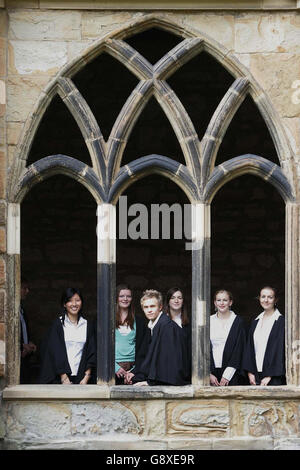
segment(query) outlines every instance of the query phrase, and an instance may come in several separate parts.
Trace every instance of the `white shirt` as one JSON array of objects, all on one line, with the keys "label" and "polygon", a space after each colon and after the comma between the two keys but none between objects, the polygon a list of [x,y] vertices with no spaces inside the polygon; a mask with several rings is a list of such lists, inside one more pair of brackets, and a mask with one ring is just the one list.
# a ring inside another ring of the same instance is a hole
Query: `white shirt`
[{"label": "white shirt", "polygon": [[83,349],[86,341],[87,333],[87,320],[81,317],[78,322],[79,323],[73,324],[70,320],[66,314],[64,323],[63,328],[68,360],[71,370],[71,375],[77,375],[78,370],[81,359]]},{"label": "white shirt", "polygon": [[[230,316],[225,320],[219,318],[217,314],[211,315],[210,320],[210,338],[212,345],[212,349],[215,366],[217,368],[222,368],[223,354],[226,341],[233,323],[237,315],[232,311],[230,311]],[[223,373],[223,377],[229,381],[231,380],[236,370],[235,368],[231,367],[227,367]]]},{"label": "white shirt", "polygon": [[275,321],[281,316],[280,312],[276,309],[272,315],[265,317],[264,314],[266,312],[262,312],[255,320],[259,320],[255,329],[253,336],[255,353],[257,370],[258,372],[262,372],[264,358],[268,340],[271,331]]},{"label": "white shirt", "polygon": [[129,325],[125,324],[127,325],[120,325],[118,328],[119,332],[122,336],[126,336],[132,331]]},{"label": "white shirt", "polygon": [[172,317],[172,320],[176,323],[182,328],[182,317],[180,312],[179,314],[174,317]]},{"label": "white shirt", "polygon": [[151,337],[153,333],[153,328],[154,328],[163,312],[161,311],[158,316],[154,321],[150,320],[148,324],[148,328],[150,328],[151,332]]}]

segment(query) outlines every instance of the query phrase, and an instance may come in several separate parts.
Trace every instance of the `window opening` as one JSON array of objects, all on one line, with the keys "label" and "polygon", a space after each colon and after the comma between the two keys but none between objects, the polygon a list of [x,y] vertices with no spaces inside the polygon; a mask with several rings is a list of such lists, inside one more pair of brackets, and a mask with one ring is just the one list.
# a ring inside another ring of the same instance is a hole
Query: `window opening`
[{"label": "window opening", "polygon": [[137,78],[124,66],[108,54],[101,54],[75,75],[72,79],[78,89],[87,102],[97,121],[104,139],[107,140],[114,123],[126,100],[135,87],[138,82]]},{"label": "window opening", "polygon": [[132,36],[128,37],[124,39],[129,45],[135,49],[142,55],[153,65],[173,48],[181,42],[184,38],[177,36],[172,33],[166,31],[159,28],[152,28]]},{"label": "window opening", "polygon": [[68,286],[77,287],[82,290],[84,298],[84,313],[87,318],[96,319],[96,285],[97,271],[96,262],[97,258],[96,249],[96,204],[86,189],[71,178],[59,175],[54,176],[32,188],[22,203],[21,234],[21,258],[22,274],[29,282],[30,291],[24,303],[24,307],[27,314],[31,336],[39,351],[31,358],[31,383],[37,383],[42,340],[52,322],[60,314],[60,298],[63,290]]},{"label": "window opening", "polygon": [[[139,218],[139,212],[132,216],[127,215],[128,229],[128,239],[117,238],[116,284],[127,282],[135,289],[136,310],[140,315],[144,315],[141,310],[139,300],[144,290],[151,288],[159,290],[165,295],[170,287],[179,286],[184,290],[188,307],[188,313],[191,314],[191,279],[192,275],[191,268],[191,251],[186,250],[184,234],[183,220],[182,218],[183,239],[174,239],[175,221],[181,220],[174,217],[172,211],[167,210],[172,208],[173,204],[177,205],[176,210],[180,206],[183,214],[185,205],[189,206],[189,201],[181,189],[167,178],[156,175],[152,175],[144,178],[129,187],[121,196],[127,198],[119,201],[117,208],[117,218],[118,226],[116,234],[120,234],[120,218],[124,213],[125,201],[127,209],[134,208],[133,204],[138,204],[141,210],[143,204],[148,216],[148,239],[133,239],[129,237],[130,233],[140,232],[142,237],[147,233],[145,227],[137,227],[136,231],[130,232],[130,224]],[[155,220],[151,215],[151,206],[156,211],[155,204],[160,206],[164,203],[166,212],[162,212],[166,228],[170,227],[170,238],[162,239],[163,224],[161,214],[158,234],[160,239],[150,239],[151,233],[151,223],[155,227]],[[177,234],[179,228],[177,224]],[[167,218],[170,213],[170,219]]]},{"label": "window opening", "polygon": [[181,101],[192,121],[200,140],[205,132],[211,118],[221,100],[234,81],[233,76],[213,58],[208,54],[204,52],[196,56],[177,70],[167,81]]},{"label": "window opening", "polygon": [[245,175],[232,180],[222,187],[213,199],[211,210],[212,247],[211,252],[211,286],[212,294],[225,284],[225,288],[233,293],[234,299],[233,311],[243,316],[247,324],[261,312],[261,308],[256,298],[261,287],[269,285],[278,289],[280,296],[279,309],[283,315],[285,311],[284,293],[285,285],[285,206],[281,197],[275,188],[261,179],[251,175]]},{"label": "window opening", "polygon": [[173,129],[166,115],[153,96],[146,105],[138,119],[130,135],[126,146],[124,152],[121,164],[125,165],[136,159],[146,155],[157,154],[165,156],[175,160],[180,163],[186,164],[180,145]]},{"label": "window opening", "polygon": [[59,96],[55,95],[44,114],[37,131],[27,161],[28,166],[40,159],[52,155],[61,154],[75,158],[91,166],[91,159],[85,142],[78,126],[68,109]]},{"label": "window opening", "polygon": [[251,97],[248,95],[237,111],[227,130],[219,149],[216,160],[216,166],[231,158],[245,154],[253,154],[261,156],[281,166],[280,165],[276,150],[269,131],[263,119],[259,110]]}]

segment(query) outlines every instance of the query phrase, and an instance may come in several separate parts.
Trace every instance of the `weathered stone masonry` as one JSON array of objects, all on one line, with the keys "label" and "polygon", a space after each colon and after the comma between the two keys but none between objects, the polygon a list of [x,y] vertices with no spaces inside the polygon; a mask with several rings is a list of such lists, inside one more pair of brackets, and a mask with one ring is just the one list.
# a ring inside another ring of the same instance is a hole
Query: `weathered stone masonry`
[{"label": "weathered stone masonry", "polygon": [[[298,90],[300,55],[299,51],[300,21],[296,5],[286,1],[281,10],[265,4],[265,10],[218,10],[175,10],[171,7],[163,11],[144,12],[143,8],[114,11],[99,9],[93,11],[40,2],[7,2],[0,8],[0,152],[1,162],[0,185],[0,370],[2,376],[2,391],[0,436],[2,448],[50,448],[54,445],[63,448],[193,448],[299,448],[299,365],[296,357],[300,331],[299,320],[299,250],[300,102]],[[22,200],[31,187],[51,175],[62,174],[73,178],[88,189],[98,206],[98,217],[108,212],[112,236],[115,225],[115,205],[122,191],[133,181],[151,173],[157,173],[170,178],[180,186],[196,209],[193,223],[200,249],[192,253],[193,277],[192,300],[193,342],[193,385],[182,389],[156,388],[136,391],[131,388],[108,387],[113,383],[113,306],[115,274],[115,244],[112,237],[98,241],[98,323],[99,355],[108,359],[98,365],[98,385],[85,388],[75,387],[18,386],[18,316],[20,269],[20,221]],[[272,184],[286,203],[286,307],[288,386],[284,388],[212,390],[208,385],[208,324],[210,293],[210,205],[216,192],[230,180],[244,174],[253,174]],[[217,108],[201,141],[183,106],[165,80],[178,68],[202,50],[210,54],[236,78]],[[140,80],[116,121],[109,139],[105,141],[91,109],[72,81],[72,76],[94,57],[104,51],[116,58]],[[77,122],[91,157],[91,167],[67,155],[48,156],[27,166],[26,159],[43,113],[57,92]],[[150,155],[122,166],[122,154],[135,121],[153,94],[172,124],[186,161],[186,166],[161,155]],[[215,167],[218,148],[234,115],[247,94],[251,96],[266,122],[278,154],[279,165],[257,155],[239,155]],[[182,42],[153,66],[123,40],[126,36],[156,26],[182,36]],[[35,421],[38,415],[45,415],[46,419]]]}]

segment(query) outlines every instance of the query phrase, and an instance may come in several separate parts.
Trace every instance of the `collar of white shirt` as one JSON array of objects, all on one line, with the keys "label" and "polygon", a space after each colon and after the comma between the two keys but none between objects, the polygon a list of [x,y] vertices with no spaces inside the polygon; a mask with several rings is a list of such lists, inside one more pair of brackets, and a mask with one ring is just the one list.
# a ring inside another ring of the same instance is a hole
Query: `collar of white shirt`
[{"label": "collar of white shirt", "polygon": [[[269,317],[273,319],[274,319],[274,321],[278,320],[278,319],[281,315],[281,314],[278,309],[275,309],[274,313]],[[265,312],[264,311],[260,313],[255,319],[255,320],[259,320],[263,318]]]},{"label": "collar of white shirt", "polygon": [[163,312],[161,311],[158,316],[154,321],[154,323],[151,319],[148,324],[148,329],[149,327],[151,331],[151,335],[153,330],[153,329],[157,323],[159,319]]},{"label": "collar of white shirt", "polygon": [[[75,327],[74,326],[78,327],[85,323],[87,321],[82,317],[80,317],[77,323],[73,324],[75,323],[71,322],[68,316],[69,315],[65,315],[65,324],[69,325],[67,326],[71,326]],[[61,318],[62,320],[62,317]]]}]

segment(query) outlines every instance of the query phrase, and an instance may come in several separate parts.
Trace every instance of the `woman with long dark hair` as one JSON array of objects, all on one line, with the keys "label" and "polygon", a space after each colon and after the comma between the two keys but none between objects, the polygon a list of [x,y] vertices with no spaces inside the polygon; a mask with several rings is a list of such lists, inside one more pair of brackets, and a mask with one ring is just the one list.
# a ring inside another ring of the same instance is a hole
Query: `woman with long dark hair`
[{"label": "woman with long dark hair", "polygon": [[258,299],[264,311],[253,320],[250,326],[247,343],[244,355],[243,365],[248,374],[250,385],[259,385],[263,386],[272,385],[282,385],[286,384],[285,373],[285,322],[284,317],[277,308],[278,296],[275,288],[268,286],[261,288]]},{"label": "woman with long dark hair", "polygon": [[185,378],[187,383],[191,383],[191,327],[189,317],[187,311],[184,294],[182,289],[178,287],[173,287],[168,290],[166,296],[166,300],[164,308],[164,312],[176,323],[180,326],[183,335],[186,355],[184,359],[185,367]]},{"label": "woman with long dark hair", "polygon": [[84,385],[94,381],[94,374],[96,363],[95,332],[93,323],[87,320],[82,316],[83,302],[83,298],[80,290],[69,286],[63,293],[61,299],[61,303],[62,311],[60,315],[52,324],[43,349],[43,354],[40,377],[40,383],[59,383],[67,385],[74,384],[79,384]]},{"label": "woman with long dark hair", "polygon": [[145,350],[145,337],[147,330],[144,319],[135,315],[133,298],[132,293],[132,289],[126,284],[117,285],[116,298],[116,317],[115,340],[115,364],[116,384],[120,385],[124,384],[124,379],[127,373],[144,358]]}]

